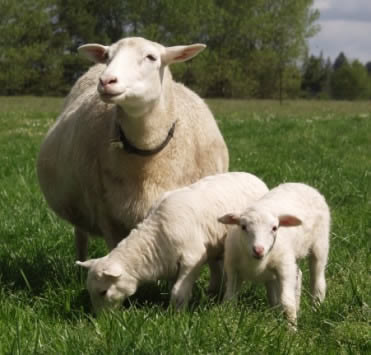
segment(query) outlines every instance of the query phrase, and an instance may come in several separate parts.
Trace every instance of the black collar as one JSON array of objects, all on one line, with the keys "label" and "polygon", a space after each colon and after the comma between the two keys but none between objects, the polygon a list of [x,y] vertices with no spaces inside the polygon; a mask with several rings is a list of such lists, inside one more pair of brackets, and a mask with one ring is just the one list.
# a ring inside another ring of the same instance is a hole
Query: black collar
[{"label": "black collar", "polygon": [[153,149],[144,150],[136,147],[128,140],[119,124],[117,124],[119,132],[119,142],[122,143],[122,146],[125,151],[130,154],[134,154],[142,156],[149,156],[157,154],[165,148],[173,136],[174,134],[175,129],[176,121],[174,121],[165,139],[160,145]]}]

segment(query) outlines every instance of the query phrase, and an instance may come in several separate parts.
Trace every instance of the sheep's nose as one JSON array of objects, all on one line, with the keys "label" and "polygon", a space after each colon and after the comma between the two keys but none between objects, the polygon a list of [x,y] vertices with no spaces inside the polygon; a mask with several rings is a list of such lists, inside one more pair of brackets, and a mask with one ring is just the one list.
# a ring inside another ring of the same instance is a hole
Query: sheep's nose
[{"label": "sheep's nose", "polygon": [[99,78],[99,81],[102,86],[105,87],[109,85],[111,85],[117,83],[118,80],[117,77],[111,76],[107,76],[109,77],[103,77]]},{"label": "sheep's nose", "polygon": [[253,248],[254,256],[257,256],[255,257],[261,258],[263,256],[264,252],[264,247],[260,246],[254,246]]}]

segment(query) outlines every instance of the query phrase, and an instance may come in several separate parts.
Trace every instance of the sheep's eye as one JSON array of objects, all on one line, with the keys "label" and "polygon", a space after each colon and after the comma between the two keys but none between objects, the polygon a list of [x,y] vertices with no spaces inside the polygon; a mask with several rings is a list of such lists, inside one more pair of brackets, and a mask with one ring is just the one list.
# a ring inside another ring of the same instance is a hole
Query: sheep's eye
[{"label": "sheep's eye", "polygon": [[272,229],[273,232],[276,232],[277,230],[277,226],[273,226]]},{"label": "sheep's eye", "polygon": [[244,231],[246,231],[246,225],[241,225],[241,229]]},{"label": "sheep's eye", "polygon": [[104,297],[107,293],[107,290],[104,290],[99,292],[100,296]]},{"label": "sheep's eye", "polygon": [[106,51],[103,56],[103,60],[106,61],[108,61],[109,57],[109,53]]},{"label": "sheep's eye", "polygon": [[145,57],[147,58],[151,61],[156,61],[156,57],[150,54]]}]

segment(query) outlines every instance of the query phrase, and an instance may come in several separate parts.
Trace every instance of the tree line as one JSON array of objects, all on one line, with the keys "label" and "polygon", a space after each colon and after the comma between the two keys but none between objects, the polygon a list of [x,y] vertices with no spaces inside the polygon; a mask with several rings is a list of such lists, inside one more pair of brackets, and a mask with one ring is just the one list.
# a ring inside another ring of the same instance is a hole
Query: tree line
[{"label": "tree line", "polygon": [[[191,62],[174,65],[172,71],[175,78],[194,89],[203,96],[226,97],[283,98],[301,95],[319,97],[331,97],[336,91],[329,83],[336,82],[340,85],[348,85],[345,79],[346,74],[336,74],[340,79],[329,79],[328,75],[335,78],[335,73],[327,74],[326,63],[322,58],[308,57],[308,39],[320,30],[316,24],[319,14],[318,10],[312,10],[313,0],[112,0],[108,1],[94,0],[0,0],[0,95],[65,95],[78,77],[91,65],[77,55],[77,47],[85,43],[96,43],[109,44],[128,36],[141,36],[168,46],[181,44],[204,43],[209,47],[201,55]],[[359,64],[349,63],[351,73],[360,71]],[[365,91],[362,98],[367,96]]]},{"label": "tree line", "polygon": [[326,61],[321,53],[318,57],[312,55],[304,62],[301,88],[303,97],[343,99],[351,100],[360,99],[371,99],[371,61],[364,65],[357,60],[349,61],[342,51],[332,63],[329,57]]}]

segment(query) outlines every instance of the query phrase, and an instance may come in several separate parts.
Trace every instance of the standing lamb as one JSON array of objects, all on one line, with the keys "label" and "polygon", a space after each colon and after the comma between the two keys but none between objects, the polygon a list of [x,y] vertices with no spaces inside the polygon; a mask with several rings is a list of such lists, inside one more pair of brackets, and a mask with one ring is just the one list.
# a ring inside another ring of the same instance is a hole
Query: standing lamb
[{"label": "standing lamb", "polygon": [[119,243],[117,247],[104,257],[76,263],[89,269],[87,284],[94,309],[98,311],[104,308],[116,306],[129,296],[135,293],[140,284],[161,279],[176,280],[171,292],[171,301],[177,308],[186,306],[191,296],[193,284],[198,277],[203,264],[208,263],[211,274],[209,290],[214,292],[220,290],[222,277],[222,268],[220,260],[224,250],[224,240],[227,233],[227,227],[217,222],[217,217],[226,212],[229,208],[240,210],[249,203],[256,200],[265,194],[268,190],[265,184],[252,174],[235,172],[215,175],[204,178],[190,186],[168,192],[155,204],[147,218],[132,231],[128,237]]},{"label": "standing lamb", "polygon": [[251,280],[264,282],[267,290],[268,299],[271,305],[281,304],[290,323],[295,326],[300,303],[301,283],[301,272],[297,264],[297,259],[304,258],[309,252],[309,261],[311,281],[311,293],[315,301],[323,302],[326,290],[325,269],[327,263],[329,246],[330,214],[328,206],[324,198],[316,189],[300,183],[284,183],[273,189],[259,200],[251,205],[241,214],[226,214],[218,220],[227,225],[234,224],[240,226],[231,229],[225,244],[225,269],[227,277],[227,284],[224,299],[229,300],[235,296],[244,280]]},{"label": "standing lamb", "polygon": [[88,244],[88,235],[102,235],[111,250],[136,224],[143,220],[153,202],[166,191],[190,184],[205,176],[228,171],[228,151],[222,136],[208,107],[196,94],[182,85],[173,81],[168,65],[190,59],[204,49],[206,45],[198,44],[184,46],[166,47],[142,38],[125,38],[110,46],[91,44],[80,46],[79,53],[98,63],[77,81],[66,99],[62,112],[42,143],[37,164],[38,177],[42,191],[50,207],[60,216],[74,225],[77,254],[80,260],[86,260]]}]

